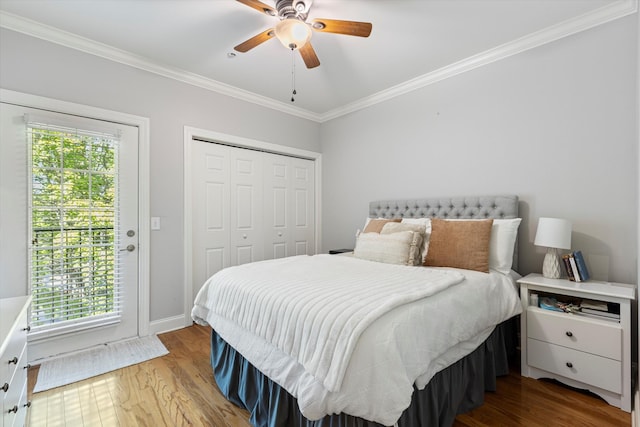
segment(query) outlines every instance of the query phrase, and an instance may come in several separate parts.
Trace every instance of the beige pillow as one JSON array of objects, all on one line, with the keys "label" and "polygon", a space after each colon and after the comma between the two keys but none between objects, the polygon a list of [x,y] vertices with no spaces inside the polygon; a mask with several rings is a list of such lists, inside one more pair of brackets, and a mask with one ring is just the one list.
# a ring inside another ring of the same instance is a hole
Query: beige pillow
[{"label": "beige pillow", "polygon": [[401,222],[401,218],[396,219],[371,219],[366,225],[362,233],[380,233],[383,227],[386,223],[393,222]]},{"label": "beige pillow", "polygon": [[424,227],[424,232],[422,250],[422,259],[421,264],[425,260],[428,249],[430,236],[431,232],[431,225],[430,218],[403,218],[402,221],[403,224],[417,224]]},{"label": "beige pillow", "polygon": [[426,254],[425,245],[428,241],[426,238],[425,229],[424,225],[418,224],[411,224],[404,222],[390,222],[385,224],[379,234],[389,234],[404,231],[411,231],[420,235],[420,244],[412,248],[410,255],[412,261],[412,265],[421,265],[424,261],[424,255]]},{"label": "beige pillow", "polygon": [[484,272],[489,273],[489,245],[492,231],[493,219],[483,220],[472,220],[448,221],[441,219],[431,219],[431,233],[428,250],[424,265],[429,266],[452,267]]},{"label": "beige pillow", "polygon": [[[415,254],[418,253],[421,242],[421,238],[420,233],[416,233],[412,231],[403,231],[390,234],[366,233],[362,233],[357,237],[354,253],[355,257],[368,260],[393,264],[411,265],[415,265]],[[412,252],[414,255],[413,259],[411,256]]]}]

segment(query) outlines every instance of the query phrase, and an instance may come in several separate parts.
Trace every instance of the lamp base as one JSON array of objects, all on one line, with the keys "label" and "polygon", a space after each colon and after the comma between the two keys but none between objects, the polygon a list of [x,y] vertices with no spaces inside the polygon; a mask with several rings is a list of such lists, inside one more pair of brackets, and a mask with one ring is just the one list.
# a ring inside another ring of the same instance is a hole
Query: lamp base
[{"label": "lamp base", "polygon": [[545,278],[558,279],[561,277],[561,267],[559,257],[555,248],[549,248],[547,253],[544,258],[543,265],[542,273]]}]

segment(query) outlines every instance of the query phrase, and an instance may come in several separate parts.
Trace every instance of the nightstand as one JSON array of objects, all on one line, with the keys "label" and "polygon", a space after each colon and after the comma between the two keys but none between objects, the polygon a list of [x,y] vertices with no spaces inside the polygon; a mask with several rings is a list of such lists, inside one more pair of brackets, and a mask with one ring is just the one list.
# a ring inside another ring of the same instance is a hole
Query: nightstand
[{"label": "nightstand", "polygon": [[[522,376],[536,378],[552,378],[570,386],[588,390],[598,395],[610,404],[627,412],[631,412],[631,301],[635,299],[636,286],[632,285],[594,281],[578,282],[561,279],[549,279],[537,274],[530,274],[518,280],[523,310],[521,317],[521,364]],[[544,309],[532,304],[532,294],[536,294],[539,300],[545,296],[554,297],[559,301],[576,301],[587,299],[617,305],[620,310],[620,319],[604,319]]]},{"label": "nightstand", "polygon": [[331,254],[333,255],[346,253],[353,252],[353,249],[331,249],[333,250],[329,250],[329,254]]}]

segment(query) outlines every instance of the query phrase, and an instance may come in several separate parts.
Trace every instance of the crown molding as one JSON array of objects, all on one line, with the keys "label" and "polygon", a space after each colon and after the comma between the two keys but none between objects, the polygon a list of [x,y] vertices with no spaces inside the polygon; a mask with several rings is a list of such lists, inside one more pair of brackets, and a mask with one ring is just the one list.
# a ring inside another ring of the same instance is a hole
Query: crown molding
[{"label": "crown molding", "polygon": [[10,13],[0,11],[0,27],[18,32],[90,54],[156,74],[185,83],[222,94],[313,121],[319,121],[319,115],[304,109],[293,107],[288,104],[263,96],[190,72],[151,61],[144,57],[86,38]]},{"label": "crown molding", "polygon": [[592,11],[514,40],[415,78],[328,112],[321,115],[320,121],[324,122],[368,107],[427,86],[437,82],[537,47],[589,29],[637,12],[638,8],[638,0],[620,0]]},{"label": "crown molding", "polygon": [[618,0],[608,5],[493,48],[441,68],[327,112],[319,114],[278,101],[180,69],[156,63],[144,57],[27,19],[7,12],[0,11],[0,27],[5,28],[130,66],[208,90],[302,118],[321,123],[374,105],[454,76],[580,32],[637,12],[638,8],[638,0]]}]

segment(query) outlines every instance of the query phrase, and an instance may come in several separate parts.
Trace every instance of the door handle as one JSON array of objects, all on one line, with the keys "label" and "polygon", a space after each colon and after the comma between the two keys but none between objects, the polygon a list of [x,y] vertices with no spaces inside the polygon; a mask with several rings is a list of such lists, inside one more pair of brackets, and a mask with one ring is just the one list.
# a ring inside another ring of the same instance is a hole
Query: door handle
[{"label": "door handle", "polygon": [[125,248],[119,250],[122,251],[126,251],[131,252],[135,250],[135,245],[131,244],[130,244]]}]

